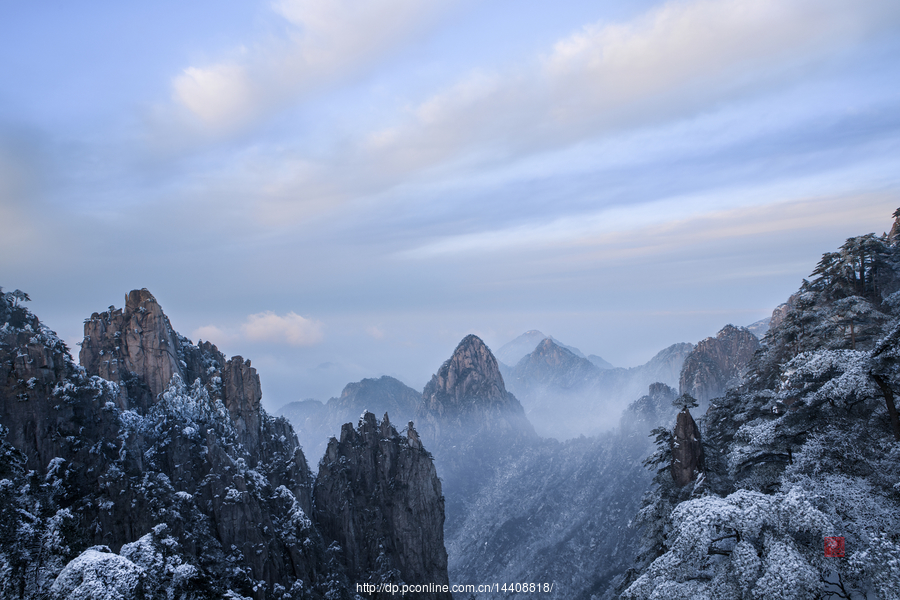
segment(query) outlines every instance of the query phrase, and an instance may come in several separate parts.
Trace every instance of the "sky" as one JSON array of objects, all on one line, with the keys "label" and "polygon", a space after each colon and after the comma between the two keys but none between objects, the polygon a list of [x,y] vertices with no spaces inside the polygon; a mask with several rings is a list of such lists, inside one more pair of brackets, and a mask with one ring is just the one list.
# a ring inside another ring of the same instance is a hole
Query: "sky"
[{"label": "sky", "polygon": [[896,0],[591,0],[321,0],[74,3],[46,0],[0,5],[0,287],[29,292],[32,310],[76,351],[84,318],[111,305],[122,306],[128,290],[147,287],[180,333],[195,341],[210,340],[228,355],[250,357],[262,380],[264,406],[273,411],[290,401],[335,396],[350,381],[389,374],[420,390],[465,335],[475,332],[494,350],[531,328],[625,368],[643,363],[668,345],[712,336],[725,324],[747,325],[767,316],[796,289],[822,256],[851,236],[888,230],[900,201],[900,7]]}]

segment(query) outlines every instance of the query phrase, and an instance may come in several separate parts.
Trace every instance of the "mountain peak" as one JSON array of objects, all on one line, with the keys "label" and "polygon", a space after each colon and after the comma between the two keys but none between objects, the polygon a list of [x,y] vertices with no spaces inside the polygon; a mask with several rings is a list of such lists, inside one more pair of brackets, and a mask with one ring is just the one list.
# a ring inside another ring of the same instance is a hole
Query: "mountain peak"
[{"label": "mountain peak", "polygon": [[457,405],[467,399],[476,398],[492,401],[500,401],[505,400],[507,393],[497,360],[489,349],[479,337],[470,334],[459,343],[452,355],[442,366],[425,389],[425,398],[440,396]]},{"label": "mountain peak", "polygon": [[568,348],[560,344],[551,338],[545,338],[537,346],[533,352],[522,358],[516,366],[514,373],[517,378],[527,378],[529,373],[541,381],[546,382],[557,379],[561,376],[568,379],[577,373],[578,378],[595,376],[600,369],[587,359],[577,355]]}]

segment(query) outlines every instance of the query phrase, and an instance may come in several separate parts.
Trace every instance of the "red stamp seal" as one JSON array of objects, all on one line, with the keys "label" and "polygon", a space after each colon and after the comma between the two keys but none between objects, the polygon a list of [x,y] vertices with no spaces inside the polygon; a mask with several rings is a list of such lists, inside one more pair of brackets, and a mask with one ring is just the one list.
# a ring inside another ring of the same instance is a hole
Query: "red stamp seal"
[{"label": "red stamp seal", "polygon": [[824,537],[824,553],[825,557],[845,557],[845,541],[843,537]]}]

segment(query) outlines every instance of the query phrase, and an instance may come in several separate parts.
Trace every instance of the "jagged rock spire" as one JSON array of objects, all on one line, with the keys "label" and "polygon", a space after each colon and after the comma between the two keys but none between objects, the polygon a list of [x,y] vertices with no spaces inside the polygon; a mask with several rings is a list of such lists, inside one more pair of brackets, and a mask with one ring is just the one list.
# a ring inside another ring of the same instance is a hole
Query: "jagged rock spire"
[{"label": "jagged rock spire", "polygon": [[[371,412],[365,411],[355,429],[349,422],[342,427],[340,439],[331,438],[315,483],[315,514],[325,540],[339,543],[350,581],[376,583],[405,581],[448,584],[447,555],[443,542],[444,502],[441,484],[430,455],[422,446],[410,421],[406,437],[400,435],[391,424],[386,412],[380,424]],[[450,593],[430,592],[415,595],[424,600],[450,600]]]},{"label": "jagged rock spire", "polygon": [[122,392],[117,399],[121,408],[131,408],[143,411],[155,402],[176,375],[189,386],[197,379],[209,385],[212,395],[220,398],[228,409],[240,441],[253,454],[257,448],[260,426],[261,387],[257,372],[249,360],[234,355],[229,361],[214,345],[207,342],[194,346],[177,334],[152,293],[145,288],[126,294],[124,310],[112,307],[101,313],[94,313],[84,322],[84,338],[79,358],[87,373],[120,384]]},{"label": "jagged rock spire", "polygon": [[690,413],[687,407],[678,413],[672,443],[672,462],[671,469],[673,478],[677,486],[683,486],[694,480],[704,467],[704,457],[700,431]]}]

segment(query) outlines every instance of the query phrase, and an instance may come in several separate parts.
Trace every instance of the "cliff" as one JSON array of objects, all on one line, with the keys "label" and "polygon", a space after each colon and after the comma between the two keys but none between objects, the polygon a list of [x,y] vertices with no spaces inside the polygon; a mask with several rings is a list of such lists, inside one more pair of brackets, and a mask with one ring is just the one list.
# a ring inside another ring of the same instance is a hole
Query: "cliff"
[{"label": "cliff", "polygon": [[259,441],[261,389],[258,374],[249,361],[237,355],[228,361],[214,345],[207,342],[197,346],[175,332],[159,304],[147,289],[132,290],[126,297],[124,310],[112,307],[101,313],[94,313],[85,322],[83,339],[79,359],[86,372],[118,384],[121,391],[117,399],[119,408],[146,411],[168,386],[175,375],[188,384],[198,381],[211,393],[222,400],[229,413],[240,441],[246,448],[251,457],[255,456]]},{"label": "cliff", "polygon": [[422,401],[416,411],[417,420],[421,423],[424,439],[433,442],[436,448],[452,446],[463,438],[472,439],[481,431],[490,431],[493,437],[515,438],[534,437],[534,431],[517,399],[507,391],[496,359],[481,339],[470,334],[460,342],[449,360],[445,362],[424,389]]},{"label": "cliff", "polygon": [[[419,585],[430,583],[448,585],[447,558],[443,537],[444,505],[440,482],[430,455],[424,448],[411,422],[406,429],[406,435],[399,435],[386,414],[380,424],[372,413],[364,412],[356,429],[348,422],[341,428],[340,439],[332,438],[320,464],[314,492],[317,520],[326,539],[338,543],[351,582],[384,583]],[[451,600],[450,593],[416,593],[423,600]]]},{"label": "cliff", "polygon": [[445,362],[426,386],[416,414],[423,442],[432,450],[447,500],[447,535],[456,528],[467,511],[468,504],[482,487],[501,470],[503,462],[538,439],[518,400],[506,390],[496,359],[480,338],[470,334],[460,342],[450,359]]},{"label": "cliff", "polygon": [[727,325],[713,337],[706,338],[698,343],[684,361],[679,380],[681,394],[689,394],[704,404],[713,398],[722,396],[726,389],[739,383],[751,360],[760,346],[759,340],[746,328]]}]

